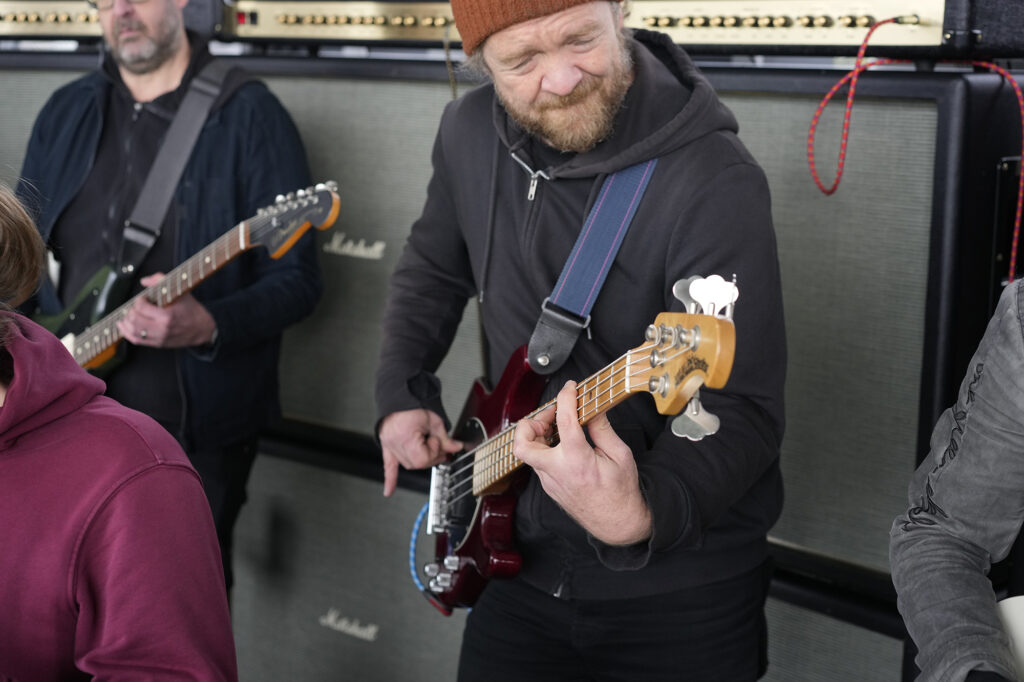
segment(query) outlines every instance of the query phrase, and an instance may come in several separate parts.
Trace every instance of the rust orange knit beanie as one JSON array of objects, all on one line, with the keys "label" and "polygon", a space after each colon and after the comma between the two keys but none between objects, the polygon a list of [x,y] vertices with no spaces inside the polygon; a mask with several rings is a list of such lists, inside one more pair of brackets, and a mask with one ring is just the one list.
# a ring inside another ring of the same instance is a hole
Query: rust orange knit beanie
[{"label": "rust orange knit beanie", "polygon": [[595,0],[451,0],[450,4],[458,31],[462,41],[464,51],[467,55],[472,54],[487,37],[512,25],[551,14]]}]

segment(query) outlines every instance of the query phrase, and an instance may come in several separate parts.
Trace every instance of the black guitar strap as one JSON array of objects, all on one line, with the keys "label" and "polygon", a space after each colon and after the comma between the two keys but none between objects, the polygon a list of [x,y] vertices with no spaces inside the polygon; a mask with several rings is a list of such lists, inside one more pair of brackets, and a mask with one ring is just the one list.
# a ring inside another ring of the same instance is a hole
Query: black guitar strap
[{"label": "black guitar strap", "polygon": [[159,236],[162,224],[185,166],[214,102],[220,93],[227,76],[234,67],[221,59],[214,59],[194,77],[174,117],[125,226],[117,269],[123,274],[133,272],[141,263]]}]

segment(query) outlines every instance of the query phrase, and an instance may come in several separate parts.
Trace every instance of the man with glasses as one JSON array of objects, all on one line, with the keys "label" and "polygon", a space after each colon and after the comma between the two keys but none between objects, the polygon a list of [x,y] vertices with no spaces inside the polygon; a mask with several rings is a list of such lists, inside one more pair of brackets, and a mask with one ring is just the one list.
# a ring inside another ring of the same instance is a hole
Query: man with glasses
[{"label": "man with glasses", "polygon": [[[141,299],[117,325],[128,346],[124,362],[107,377],[107,395],[154,418],[179,439],[203,481],[217,527],[228,590],[231,585],[231,531],[245,498],[245,486],[255,456],[257,431],[278,413],[277,366],[282,329],[311,313],[321,290],[313,239],[304,239],[277,261],[258,248],[225,266],[194,291],[163,308]],[[17,193],[30,209],[60,269],[56,283],[47,281],[26,312],[58,313],[72,302],[97,271],[118,261],[126,224],[171,122],[194,77],[213,59],[203,41],[184,27],[183,10],[188,0],[95,0],[106,47],[100,68],[55,92],[39,114],[28,147]],[[134,272],[133,293],[159,281],[163,274],[281,195],[310,184],[307,162],[299,135],[287,112],[263,84],[233,71],[228,75],[191,152],[156,240]]]}]

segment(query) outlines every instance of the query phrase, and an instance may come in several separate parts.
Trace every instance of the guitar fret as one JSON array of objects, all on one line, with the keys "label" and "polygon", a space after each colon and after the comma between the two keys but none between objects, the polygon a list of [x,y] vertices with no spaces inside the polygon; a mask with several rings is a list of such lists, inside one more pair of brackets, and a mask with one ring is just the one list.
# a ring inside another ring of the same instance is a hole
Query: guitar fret
[{"label": "guitar fret", "polygon": [[[577,389],[577,415],[579,423],[584,424],[624,399],[629,391],[622,388],[626,383],[632,354],[627,353],[606,367],[581,382]],[[522,466],[523,462],[514,455],[512,449],[514,427],[513,425],[478,447],[474,453],[472,476],[472,493],[477,496]]]},{"label": "guitar fret", "polygon": [[93,325],[72,336],[65,343],[79,365],[94,369],[89,363],[103,354],[121,339],[116,325],[128,312],[140,296],[161,307],[165,307],[194,288],[238,255],[255,245],[268,246],[275,258],[292,246],[295,239],[311,226],[321,230],[333,224],[337,217],[338,199],[331,184],[325,187],[309,188],[299,193],[300,199],[279,202],[258,211],[253,217],[237,224],[196,254],[169,272],[159,284],[146,289],[111,312]]}]

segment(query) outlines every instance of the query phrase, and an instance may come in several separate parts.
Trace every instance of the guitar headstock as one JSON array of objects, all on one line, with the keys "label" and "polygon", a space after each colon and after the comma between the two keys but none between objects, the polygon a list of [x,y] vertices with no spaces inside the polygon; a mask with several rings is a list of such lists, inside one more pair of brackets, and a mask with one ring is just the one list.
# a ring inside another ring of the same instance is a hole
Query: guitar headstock
[{"label": "guitar headstock", "polygon": [[[659,413],[667,415],[678,415],[703,384],[714,389],[724,387],[730,375],[735,349],[735,327],[730,319],[714,315],[662,312],[646,330],[646,342],[632,351],[630,384],[633,389],[651,393]],[[637,362],[645,355],[649,358],[647,362]]]},{"label": "guitar headstock", "polygon": [[311,227],[321,230],[331,227],[337,219],[340,206],[336,183],[329,181],[315,186],[278,196],[274,203],[260,210],[250,221],[250,241],[266,246],[272,258],[279,258],[287,252],[302,235]]}]

